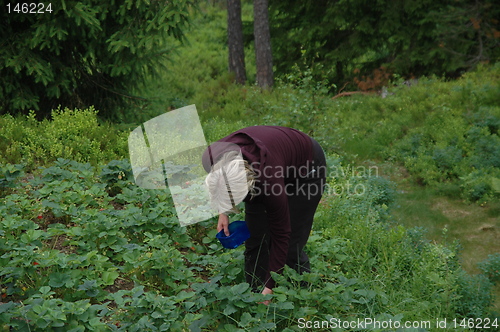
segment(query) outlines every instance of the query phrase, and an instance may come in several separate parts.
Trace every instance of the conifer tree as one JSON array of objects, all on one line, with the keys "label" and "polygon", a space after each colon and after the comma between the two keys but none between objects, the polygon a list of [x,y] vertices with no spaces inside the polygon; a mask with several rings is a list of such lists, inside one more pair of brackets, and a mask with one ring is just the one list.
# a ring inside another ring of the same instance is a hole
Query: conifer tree
[{"label": "conifer tree", "polygon": [[163,0],[149,1],[135,0],[113,1],[87,0],[67,0],[54,2],[45,2],[44,12],[29,13],[29,7],[13,3],[9,6],[3,5],[0,15],[0,113],[11,113],[26,112],[30,109],[39,110],[38,114],[47,115],[59,105],[82,108],[93,105],[103,114],[113,118],[111,112],[128,101],[138,100],[129,93],[148,74],[155,74],[176,43],[184,39],[183,30],[188,23],[188,10],[191,3],[187,0]]},{"label": "conifer tree", "polygon": [[256,68],[257,72],[256,74],[257,84],[263,88],[268,88],[272,87],[274,81],[273,70],[273,63],[269,22],[268,5],[268,0],[254,0],[254,34],[255,42]]},{"label": "conifer tree", "polygon": [[229,60],[229,71],[235,74],[235,81],[240,84],[245,84],[246,80],[244,47],[243,40],[243,31],[241,15],[241,0],[228,0],[227,6],[228,18],[228,38]]}]

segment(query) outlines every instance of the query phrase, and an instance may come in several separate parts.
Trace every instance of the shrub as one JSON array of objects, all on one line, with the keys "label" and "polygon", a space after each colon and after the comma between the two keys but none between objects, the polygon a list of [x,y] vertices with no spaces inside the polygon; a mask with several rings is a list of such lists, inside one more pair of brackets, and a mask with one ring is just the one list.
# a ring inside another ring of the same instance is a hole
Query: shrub
[{"label": "shrub", "polygon": [[392,182],[380,176],[376,175],[376,176],[368,176],[369,191],[372,195],[373,205],[384,205],[388,207],[392,205],[395,200],[396,196],[395,183]]},{"label": "shrub", "polygon": [[[498,131],[500,120],[500,111],[498,105],[499,84],[494,83],[500,67],[498,65],[488,69],[481,69],[474,73],[470,73],[458,81],[447,83],[447,86],[437,82],[424,87],[428,93],[427,98],[410,107],[426,115],[423,121],[412,123],[406,134],[384,151],[403,162],[415,180],[422,184],[437,186],[447,183],[461,186],[462,197],[470,201],[488,201],[495,197],[495,191],[491,183],[493,178],[498,178],[500,166],[500,138]],[[418,85],[404,93],[407,97],[418,94]],[[477,81],[481,74],[489,78],[485,81]],[[430,109],[424,110],[424,104],[430,102]]]},{"label": "shrub", "polygon": [[489,317],[490,307],[493,303],[492,284],[485,275],[481,274],[477,275],[468,275],[465,271],[461,271],[458,275],[457,281],[458,287],[456,293],[455,309],[457,314],[458,314],[462,317],[469,318],[480,318]]},{"label": "shrub", "polygon": [[491,254],[487,256],[487,258],[483,261],[478,263],[478,266],[481,270],[491,282],[496,283],[500,282],[500,253],[494,253],[496,254]]},{"label": "shrub", "polygon": [[97,111],[93,107],[83,110],[57,109],[52,111],[52,120],[37,121],[35,112],[31,112],[28,117],[13,117],[9,115],[0,117],[0,122],[3,126],[0,138],[0,144],[4,148],[4,152],[0,157],[0,162],[7,163],[22,163],[26,165],[26,171],[33,171],[37,166],[49,164],[59,158],[73,159],[80,162],[88,162],[94,165],[123,157],[127,155],[126,133],[118,130],[106,123],[100,123],[97,116]]},{"label": "shrub", "polygon": [[467,138],[466,143],[470,144],[474,149],[470,155],[470,165],[477,169],[487,168],[489,167],[500,168],[500,137],[495,134],[491,134],[489,130],[485,127],[482,128],[477,126],[472,126],[466,134]]},{"label": "shrub", "polygon": [[[193,2],[182,0],[163,2],[146,2],[131,0],[124,2],[103,3],[95,0],[64,1],[61,5],[51,5],[52,12],[37,16],[31,15],[11,14],[6,10],[0,13],[5,32],[0,38],[2,45],[11,45],[0,53],[0,74],[2,78],[0,85],[0,114],[36,109],[41,116],[49,116],[51,108],[61,104],[73,107],[88,107],[96,104],[105,116],[117,118],[116,106],[138,99],[130,95],[130,90],[143,80],[146,73],[159,73],[163,59],[170,54],[179,41],[185,40],[184,31],[189,22],[189,14]],[[30,9],[23,5],[22,11]]]},{"label": "shrub", "polygon": [[500,178],[500,169],[494,168],[487,169],[472,170],[470,173],[460,178],[460,184],[462,189],[463,195],[467,200],[474,202],[479,202],[483,203],[492,200],[500,194],[495,188],[494,184],[495,179]]}]

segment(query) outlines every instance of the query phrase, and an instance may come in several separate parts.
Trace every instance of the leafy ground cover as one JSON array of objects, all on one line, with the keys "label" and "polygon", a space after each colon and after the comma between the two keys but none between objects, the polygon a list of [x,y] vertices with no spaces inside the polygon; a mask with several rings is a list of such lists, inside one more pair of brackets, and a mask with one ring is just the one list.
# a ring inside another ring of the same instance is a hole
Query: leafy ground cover
[{"label": "leafy ground cover", "polygon": [[[243,274],[243,249],[224,250],[216,240],[213,219],[187,228],[179,226],[167,192],[141,189],[131,181],[130,166],[126,160],[112,162],[99,168],[60,158],[35,176],[26,176],[21,167],[3,166],[2,171],[9,174],[2,183],[0,262],[0,282],[2,286],[0,317],[1,323],[18,331],[114,331],[190,331],[213,330],[228,331],[299,330],[299,319],[329,321],[334,318],[348,321],[370,317],[380,320],[407,321],[492,315],[487,309],[491,301],[487,280],[477,280],[461,271],[455,248],[428,243],[419,229],[407,229],[392,223],[389,211],[396,196],[391,182],[379,177],[371,177],[349,172],[329,179],[332,188],[346,187],[347,183],[358,186],[358,193],[331,191],[322,202],[308,247],[314,272],[301,276],[288,269],[282,276],[275,275],[279,284],[269,306],[258,303],[268,297],[251,293]],[[329,164],[341,167],[337,157],[332,157]],[[480,282],[481,301],[474,297]],[[470,288],[459,287],[460,282],[472,284]],[[466,305],[474,307],[473,313]]]},{"label": "leafy ground cover", "polygon": [[8,115],[0,116],[0,151],[0,163],[23,164],[28,172],[36,170],[38,166],[46,165],[55,161],[59,158],[68,158],[76,161],[93,164],[106,163],[114,159],[122,158],[126,154],[127,144],[127,132],[100,120],[97,115],[98,111],[93,108],[82,110],[59,109],[51,111],[51,119],[38,121],[35,112],[31,112],[27,117],[21,116],[15,117]]},{"label": "leafy ground cover", "polygon": [[[498,317],[499,306],[491,312],[493,282],[500,297],[498,254],[499,211],[496,181],[499,175],[496,157],[498,142],[499,66],[487,66],[450,83],[437,78],[422,79],[411,87],[395,81],[384,99],[379,94],[331,99],[331,82],[315,80],[306,63],[293,69],[288,76],[281,77],[273,91],[263,92],[253,86],[235,86],[227,74],[223,17],[220,11],[208,10],[195,22],[196,28],[188,36],[192,46],[179,49],[177,63],[160,79],[152,80],[145,90],[158,98],[146,108],[140,108],[131,120],[141,122],[170,109],[196,103],[208,143],[242,127],[257,124],[285,125],[300,129],[316,137],[326,149],[331,169],[329,183],[331,189],[320,205],[308,248],[314,271],[301,277],[286,269],[269,307],[258,303],[266,297],[251,293],[243,279],[243,250],[224,251],[216,240],[213,219],[187,228],[179,227],[168,192],[140,189],[130,179],[130,167],[125,159],[127,131],[99,122],[94,111],[56,111],[52,121],[37,122],[34,115],[24,118],[1,117],[0,206],[0,322],[16,331],[136,331],[151,330],[180,331],[227,331],[300,330],[299,318],[320,321],[336,318],[346,321],[367,318],[403,321],[463,318]],[[365,171],[375,166],[379,174]],[[119,127],[135,128],[136,123]],[[302,289],[301,281],[310,283]]]}]

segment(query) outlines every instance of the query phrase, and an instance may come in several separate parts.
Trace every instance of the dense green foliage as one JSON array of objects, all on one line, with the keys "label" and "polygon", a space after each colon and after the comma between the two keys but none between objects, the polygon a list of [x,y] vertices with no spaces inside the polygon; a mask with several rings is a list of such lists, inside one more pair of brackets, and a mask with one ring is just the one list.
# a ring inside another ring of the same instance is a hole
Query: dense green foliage
[{"label": "dense green foliage", "polygon": [[479,263],[479,267],[488,278],[491,282],[498,283],[500,282],[500,253],[498,253],[494,254],[488,255],[487,259]]},{"label": "dense green foliage", "polygon": [[[2,302],[0,306],[0,322],[18,330],[45,331],[74,331],[97,330],[138,331],[150,330],[165,331],[180,330],[260,331],[272,329],[295,331],[300,318],[311,320],[351,320],[370,318],[398,321],[428,320],[432,318],[487,317],[491,298],[483,297],[479,303],[469,288],[459,287],[461,274],[455,249],[429,243],[418,229],[410,230],[391,224],[388,212],[395,196],[391,184],[382,178],[360,175],[350,171],[350,165],[341,165],[337,156],[331,156],[330,165],[337,169],[345,167],[345,175],[329,177],[331,186],[344,186],[351,182],[364,190],[358,192],[328,193],[320,208],[308,248],[314,272],[300,276],[287,268],[283,276],[276,275],[278,286],[269,306],[257,303],[267,297],[251,293],[244,280],[242,249],[224,251],[216,238],[213,222],[207,221],[187,228],[179,226],[167,192],[141,189],[131,181],[130,165],[125,161],[115,161],[97,170],[88,164],[61,159],[30,180],[22,181],[22,173],[10,177],[2,193],[0,243]],[[475,307],[475,311],[459,311],[467,305]],[[301,280],[310,283],[305,289],[300,287]],[[484,285],[480,288],[486,296],[489,291]],[[3,165],[1,173],[12,172]]]},{"label": "dense green foliage", "polygon": [[[275,63],[280,74],[286,75],[294,64],[305,54],[309,64],[321,64],[320,68],[315,68],[315,75],[327,74],[341,89],[345,82],[352,82],[356,69],[362,81],[378,79],[370,76],[371,72],[382,66],[383,71],[406,77],[436,74],[455,76],[462,71],[467,70],[484,61],[495,61],[499,59],[500,23],[500,6],[494,1],[447,0],[433,1],[383,1],[369,2],[362,0],[336,1],[294,1],[270,0],[271,31]],[[387,81],[381,81],[373,87],[380,88]]]},{"label": "dense green foliage", "polygon": [[413,176],[416,182],[437,188],[452,185],[458,186],[464,198],[473,201],[487,201],[499,196],[499,192],[495,182],[500,178],[499,150],[500,142],[498,130],[500,88],[499,84],[500,66],[486,68],[466,76],[455,82],[446,83],[435,79],[421,79],[417,85],[409,87],[402,85],[394,88],[386,99],[377,96],[360,98],[354,98],[349,101],[334,101],[328,104],[326,111],[316,112],[326,121],[330,120],[331,127],[325,130],[323,134],[331,148],[340,149],[346,153],[369,159],[395,160],[403,164]]},{"label": "dense green foliage", "polygon": [[3,7],[0,16],[2,34],[0,40],[0,75],[2,79],[0,86],[0,113],[13,113],[34,109],[44,116],[50,115],[50,110],[62,105],[73,108],[97,107],[103,116],[118,118],[119,106],[131,100],[137,103],[141,100],[130,95],[130,90],[143,80],[145,73],[158,73],[166,55],[171,53],[176,40],[183,40],[190,2],[186,0],[164,1],[151,1],[131,0],[116,2],[105,2],[93,0],[72,0],[51,4],[51,11],[44,14],[30,14],[16,11],[13,4],[10,13]]},{"label": "dense green foliage", "polygon": [[[500,65],[484,66],[452,83],[436,78],[423,78],[410,87],[393,81],[384,99],[378,94],[331,99],[328,75],[318,75],[305,56],[279,82],[274,90],[264,92],[253,86],[234,86],[226,72],[224,12],[208,6],[194,21],[195,28],[188,36],[191,44],[180,49],[173,59],[177,64],[146,86],[147,97],[157,98],[129,121],[143,121],[174,108],[196,103],[208,143],[245,126],[260,124],[292,126],[313,135],[325,149],[330,167],[327,191],[319,207],[307,248],[314,271],[302,276],[287,268],[283,275],[274,275],[278,283],[272,296],[251,293],[244,279],[243,248],[224,250],[216,239],[214,219],[180,228],[169,192],[141,189],[133,182],[126,149],[128,131],[99,121],[93,108],[54,110],[50,120],[37,121],[33,115],[0,118],[0,326],[20,331],[266,331],[301,331],[299,320],[328,321],[333,318],[349,321],[368,318],[384,321],[430,321],[433,325],[437,319],[488,318],[500,325],[499,314],[492,311],[492,286],[498,282],[499,256],[493,254],[477,266],[482,273],[474,276],[462,270],[459,242],[428,242],[423,228],[406,228],[398,224],[392,213],[399,191],[377,165],[390,164],[407,168],[413,181],[481,204],[498,199],[500,178],[495,152],[498,147],[500,115],[498,111]],[[248,4],[242,10],[248,22]],[[270,297],[270,306],[258,303]],[[443,329],[457,331],[468,330],[464,327]],[[418,331],[438,331],[432,326]],[[340,331],[344,328],[318,330]]]},{"label": "dense green foliage", "polygon": [[[500,65],[495,65],[478,69],[451,83],[437,78],[422,78],[417,83],[410,86],[397,82],[389,89],[385,99],[378,94],[332,100],[328,94],[331,85],[327,79],[316,81],[312,68],[303,70],[296,65],[271,93],[263,93],[258,89],[251,87],[240,88],[231,84],[224,78],[212,79],[202,85],[208,88],[191,89],[190,100],[196,102],[202,117],[208,125],[218,116],[230,121],[244,120],[245,125],[271,124],[295,127],[311,134],[320,141],[327,150],[337,152],[349,160],[364,160],[369,159],[395,161],[407,167],[415,182],[458,195],[470,201],[484,203],[500,196],[500,135],[499,131],[500,111]],[[186,74],[195,76],[195,72],[187,70]],[[186,67],[190,60],[186,53]]]},{"label": "dense green foliage", "polygon": [[475,317],[481,317],[481,315],[485,315],[484,308],[487,307],[492,300],[492,295],[490,291],[492,284],[484,274],[470,275],[463,272],[458,274],[457,283],[458,288],[461,294],[460,300],[456,303],[456,310],[459,315],[465,316],[470,318]]},{"label": "dense green foliage", "polygon": [[56,109],[52,111],[50,120],[46,119],[42,121],[37,121],[34,111],[25,117],[18,116],[14,117],[7,115],[0,117],[0,152],[0,163],[25,164],[26,170],[31,171],[42,165],[53,162],[59,158],[70,158],[76,161],[91,163],[95,165],[107,162],[114,159],[121,158],[126,154],[127,144],[126,139],[128,134],[106,123],[101,123],[97,116],[97,111],[93,107],[83,110]]}]

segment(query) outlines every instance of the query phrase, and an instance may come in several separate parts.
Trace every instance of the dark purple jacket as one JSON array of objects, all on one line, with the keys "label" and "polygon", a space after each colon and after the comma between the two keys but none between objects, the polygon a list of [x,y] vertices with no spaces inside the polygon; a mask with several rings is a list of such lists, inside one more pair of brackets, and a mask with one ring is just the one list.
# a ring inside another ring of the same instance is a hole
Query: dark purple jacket
[{"label": "dark purple jacket", "polygon": [[[269,265],[269,271],[280,272],[285,265],[288,251],[288,246],[291,230],[287,195],[285,191],[285,185],[298,177],[297,172],[304,177],[307,168],[307,164],[311,162],[313,157],[311,140],[309,136],[295,129],[276,126],[254,126],[241,129],[219,140],[219,142],[227,142],[236,144],[240,147],[243,157],[251,164],[258,175],[256,189],[259,195],[251,199],[248,195],[244,201],[251,204],[253,202],[264,204],[268,218],[270,233],[271,247]],[[211,166],[211,162],[216,163],[219,157],[226,151],[215,148],[210,150],[210,157],[207,148],[202,159],[205,170],[209,173]],[[275,287],[269,272],[266,286],[270,288]]]}]

